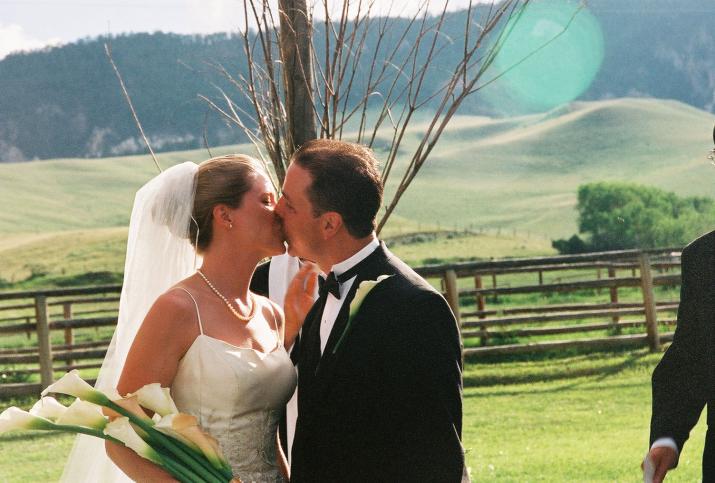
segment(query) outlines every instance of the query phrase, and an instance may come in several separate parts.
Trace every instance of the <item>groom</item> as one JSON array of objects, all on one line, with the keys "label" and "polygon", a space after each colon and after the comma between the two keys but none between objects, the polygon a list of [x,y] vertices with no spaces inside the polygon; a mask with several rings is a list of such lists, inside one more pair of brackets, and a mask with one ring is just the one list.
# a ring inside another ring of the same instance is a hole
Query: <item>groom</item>
[{"label": "groom", "polygon": [[[443,297],[376,239],[375,219],[382,202],[383,188],[375,157],[365,146],[332,140],[317,140],[306,143],[292,157],[276,212],[281,219],[290,254],[316,262],[327,277],[320,290],[320,296],[307,315],[297,349],[298,383],[298,417],[291,459],[291,481],[296,483],[377,481],[392,482],[460,482],[465,461],[461,444],[462,407],[461,400],[461,356],[458,330],[454,316]],[[350,323],[348,319],[350,305],[361,282],[377,280],[382,275],[389,276],[373,288]]]}]

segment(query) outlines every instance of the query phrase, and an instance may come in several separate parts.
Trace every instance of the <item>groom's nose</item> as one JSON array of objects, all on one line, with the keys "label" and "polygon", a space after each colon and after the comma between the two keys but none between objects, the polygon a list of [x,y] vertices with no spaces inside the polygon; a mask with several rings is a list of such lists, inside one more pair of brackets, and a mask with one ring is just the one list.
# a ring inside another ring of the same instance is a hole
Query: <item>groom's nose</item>
[{"label": "groom's nose", "polygon": [[283,201],[283,197],[280,197],[277,202],[274,209],[274,213],[278,216],[279,220],[283,218],[284,205],[286,203]]}]

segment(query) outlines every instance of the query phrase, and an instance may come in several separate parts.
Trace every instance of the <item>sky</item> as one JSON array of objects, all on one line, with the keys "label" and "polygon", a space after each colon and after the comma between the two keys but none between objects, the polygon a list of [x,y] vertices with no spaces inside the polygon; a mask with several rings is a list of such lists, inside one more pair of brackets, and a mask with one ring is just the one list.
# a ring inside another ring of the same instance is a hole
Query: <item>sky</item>
[{"label": "sky", "polygon": [[[13,51],[38,49],[46,46],[67,43],[86,37],[133,32],[149,32],[160,31],[187,34],[193,33],[236,32],[243,23],[243,0],[0,0],[0,60]],[[415,0],[375,0],[376,6],[386,13],[391,6],[391,11],[404,16],[415,11],[419,2]],[[449,0],[449,10],[466,8],[470,0]],[[443,7],[443,0],[429,0],[428,8],[435,13]],[[328,0],[335,6],[339,0]],[[356,4],[359,0],[351,0]]]}]

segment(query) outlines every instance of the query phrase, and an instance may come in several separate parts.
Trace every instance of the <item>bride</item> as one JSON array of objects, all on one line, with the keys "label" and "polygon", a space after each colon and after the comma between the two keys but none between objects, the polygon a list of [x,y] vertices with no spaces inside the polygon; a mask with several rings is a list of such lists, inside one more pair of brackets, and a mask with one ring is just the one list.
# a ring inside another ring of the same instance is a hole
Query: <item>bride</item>
[{"label": "bride", "polygon": [[[201,427],[217,439],[235,474],[244,482],[275,482],[287,480],[288,470],[277,436],[277,425],[283,407],[293,394],[296,383],[296,372],[287,351],[299,328],[300,312],[306,312],[313,300],[294,301],[295,313],[286,324],[281,309],[267,299],[249,291],[250,279],[259,260],[285,252],[281,227],[274,211],[277,196],[260,164],[249,156],[231,155],[211,159],[198,166],[189,162],[174,166],[150,181],[138,192],[132,213],[118,325],[97,382],[98,389],[111,390],[115,387],[122,396],[155,381],[170,389],[179,410],[196,416]],[[63,476],[63,481],[166,481],[172,481],[169,474],[126,448],[106,442],[106,459],[101,442],[79,437]],[[197,270],[197,252],[203,259]]]}]

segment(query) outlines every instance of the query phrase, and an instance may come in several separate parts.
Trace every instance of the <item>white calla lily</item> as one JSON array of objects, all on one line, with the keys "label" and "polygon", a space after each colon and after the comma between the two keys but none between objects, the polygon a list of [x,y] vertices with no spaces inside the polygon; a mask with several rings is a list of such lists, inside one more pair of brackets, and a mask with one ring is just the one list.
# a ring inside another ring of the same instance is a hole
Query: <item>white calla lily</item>
[{"label": "white calla lily", "polygon": [[362,304],[364,300],[371,290],[377,285],[384,280],[390,277],[390,275],[381,275],[375,280],[365,280],[360,283],[353,299],[350,304],[349,317],[352,318],[354,317]]},{"label": "white calla lily", "polygon": [[161,387],[160,383],[152,383],[144,386],[129,396],[137,396],[139,405],[156,413],[163,417],[171,414],[175,414],[179,412],[170,394],[169,388]]},{"label": "white calla lily", "polygon": [[160,418],[160,420],[155,422],[154,428],[167,435],[173,437],[182,442],[197,452],[202,453],[201,449],[191,440],[180,433],[179,429],[186,425],[182,421],[184,415],[178,414],[170,414]]},{"label": "white calla lily", "polygon": [[146,459],[158,464],[163,464],[159,454],[140,437],[131,425],[127,417],[120,417],[106,425],[103,433],[120,441],[139,455]]},{"label": "white calla lily", "polygon": [[365,280],[360,283],[352,300],[349,307],[349,314],[347,323],[344,329],[332,351],[333,354],[335,354],[352,328],[353,320],[368,294],[380,283],[384,280],[391,277],[391,275],[381,275],[375,280]]},{"label": "white calla lily", "polygon": [[107,423],[107,418],[104,416],[100,407],[92,403],[87,402],[77,398],[55,422],[59,425],[82,426],[100,430],[104,429]]},{"label": "white calla lily", "polygon": [[168,415],[162,418],[160,422],[155,425],[156,429],[183,442],[193,449],[203,454],[216,468],[220,468],[228,463],[227,462],[220,448],[217,440],[205,432],[199,427],[197,418],[191,415],[182,413]]},{"label": "white calla lily", "polygon": [[29,412],[32,415],[48,419],[48,420],[55,421],[59,418],[66,412],[68,408],[57,401],[55,398],[47,396],[48,397],[43,397],[35,403]]},{"label": "white calla lily", "polygon": [[79,377],[79,371],[73,370],[64,375],[62,378],[42,391],[42,397],[49,393],[57,393],[70,395],[81,399],[90,402],[104,406],[108,404],[109,400],[105,394],[95,389],[90,385]]},{"label": "white calla lily", "polygon": [[28,412],[15,407],[9,407],[0,414],[0,434],[16,430],[46,430],[54,428],[54,424],[46,418],[33,415]]},{"label": "white calla lily", "polygon": [[[107,410],[106,413],[112,418],[123,416],[130,417],[130,414],[142,421],[152,423],[152,420],[146,413],[139,403],[136,395],[129,395],[126,397],[111,402],[117,407]],[[129,414],[121,414],[116,410],[119,408],[123,409]]]},{"label": "white calla lily", "polygon": [[116,389],[117,388],[113,388],[109,389],[103,389],[102,391],[110,400],[115,401],[121,399],[122,399],[122,397]]}]

